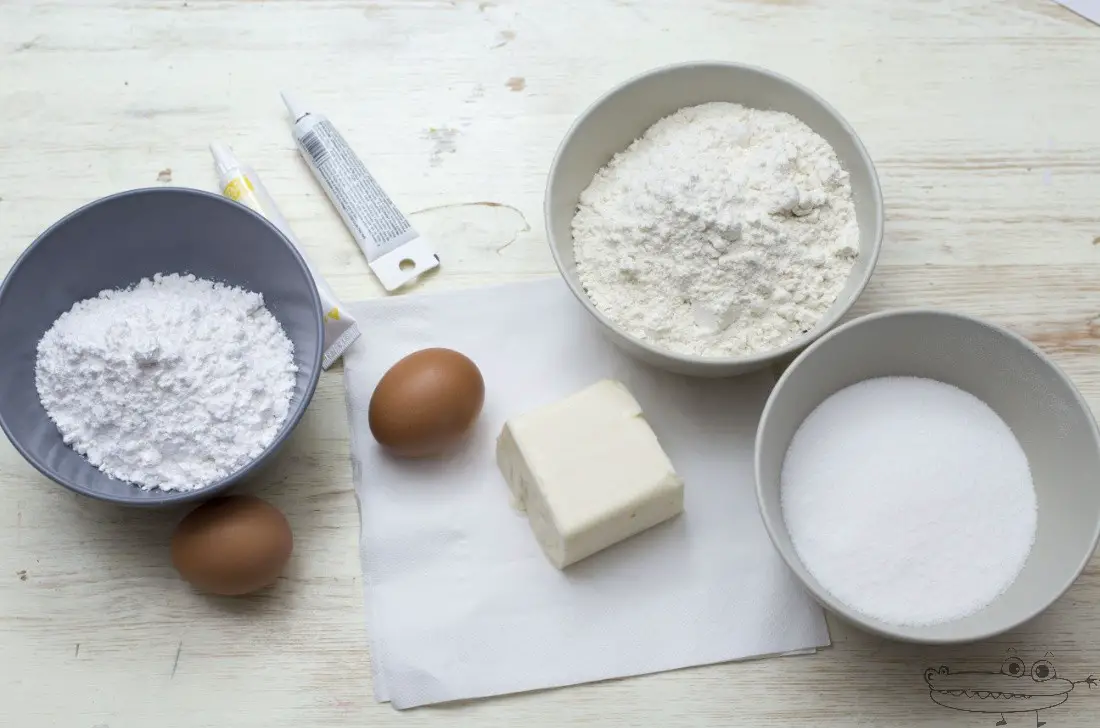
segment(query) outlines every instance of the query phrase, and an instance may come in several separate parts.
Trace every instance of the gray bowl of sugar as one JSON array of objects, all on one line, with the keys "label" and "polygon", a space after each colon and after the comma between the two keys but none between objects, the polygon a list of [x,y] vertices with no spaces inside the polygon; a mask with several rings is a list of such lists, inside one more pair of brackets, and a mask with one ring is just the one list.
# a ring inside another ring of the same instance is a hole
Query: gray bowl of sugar
[{"label": "gray bowl of sugar", "polygon": [[966,316],[930,310],[898,310],[869,315],[836,328],[806,349],[783,374],[768,400],[757,433],[755,458],[758,498],[764,524],[785,562],[824,606],[866,630],[903,641],[937,644],[977,641],[1009,630],[1040,614],[1072,585],[1092,556],[1100,536],[1100,435],[1089,407],[1066,375],[1034,345],[1006,329]]},{"label": "gray bowl of sugar", "polygon": [[[43,475],[79,494],[124,505],[159,506],[205,499],[222,492],[269,460],[297,425],[314,392],[320,375],[323,336],[321,307],[315,285],[301,256],[277,229],[245,207],[216,195],[186,188],[138,189],[99,199],[71,213],[40,235],[14,264],[0,288],[0,328],[6,336],[0,358],[0,425],[17,450]],[[140,475],[144,486],[104,473],[74,448],[79,446],[117,473],[129,470]],[[172,323],[172,333],[149,329],[155,314]],[[131,289],[111,302],[96,298],[101,291]],[[94,299],[95,308],[67,314],[78,302]],[[126,402],[118,381],[133,389],[133,401]],[[169,279],[132,288],[162,273]],[[63,424],[74,447],[68,446],[60,430]],[[118,360],[112,345],[127,355]],[[175,329],[189,327],[182,339]],[[58,320],[68,315],[67,330]]]},{"label": "gray bowl of sugar", "polygon": [[693,62],[660,67],[625,81],[592,103],[574,122],[558,148],[549,173],[544,200],[544,216],[553,258],[567,285],[612,342],[632,356],[669,371],[706,378],[745,374],[788,359],[841,320],[871,279],[882,243],[884,212],[882,194],[873,162],[852,126],[829,103],[808,88],[769,70],[729,62]]}]

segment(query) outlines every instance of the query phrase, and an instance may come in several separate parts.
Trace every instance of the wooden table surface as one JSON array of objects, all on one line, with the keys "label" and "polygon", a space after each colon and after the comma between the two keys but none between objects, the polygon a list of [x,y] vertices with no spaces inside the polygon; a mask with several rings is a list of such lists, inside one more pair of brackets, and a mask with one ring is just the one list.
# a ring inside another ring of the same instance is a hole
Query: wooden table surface
[{"label": "wooden table surface", "polygon": [[[164,0],[0,0],[0,259],[5,267],[48,225],[80,204],[122,189],[161,184],[216,188],[207,142],[221,138],[258,169],[318,267],[345,301],[381,295],[359,251],[293,149],[278,91],[294,90],[332,118],[417,226],[438,241],[445,268],[421,289],[471,286],[554,273],[540,218],[544,178],[554,150],[574,116],[607,87],[658,64],[695,59],[737,60],[771,68],[805,83],[831,101],[859,131],[879,169],[887,207],[886,240],[880,264],[859,311],[904,305],[934,305],[989,317],[1030,337],[1065,368],[1096,409],[1100,393],[1100,29],[1048,0],[884,2],[880,0],[374,0]],[[834,646],[816,655],[733,664],[400,713],[372,698],[340,368],[325,374],[310,410],[275,466],[246,487],[284,508],[297,535],[293,564],[274,590],[252,599],[209,599],[192,592],[169,567],[167,540],[180,513],[125,510],[79,498],[44,480],[4,441],[0,448],[0,725],[24,728],[189,728],[326,726],[787,725],[993,726],[998,715],[946,711],[932,703],[921,676],[928,665],[994,671],[1012,649],[1029,664],[1049,653],[1061,676],[1077,681],[1100,671],[1100,569],[1096,561],[1064,598],[1032,624],[988,643],[940,649],[892,644],[832,623]],[[1051,727],[1095,726],[1100,692],[1079,683],[1065,704],[1041,713]],[[1009,725],[1035,725],[1032,713],[1009,717]]]}]

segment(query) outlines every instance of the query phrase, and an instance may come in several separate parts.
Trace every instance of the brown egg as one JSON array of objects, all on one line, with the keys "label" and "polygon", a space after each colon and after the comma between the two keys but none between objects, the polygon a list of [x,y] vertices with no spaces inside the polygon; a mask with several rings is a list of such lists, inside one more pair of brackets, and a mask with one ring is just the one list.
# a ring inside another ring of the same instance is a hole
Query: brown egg
[{"label": "brown egg", "polygon": [[171,543],[172,562],[182,577],[198,589],[218,595],[241,595],[259,590],[275,582],[291,555],[293,542],[291,530],[285,517],[277,508],[254,496],[236,495],[212,500],[200,506],[187,515],[177,527]]},{"label": "brown egg", "polygon": [[474,424],[482,408],[485,392],[484,380],[477,366],[467,357],[453,350],[442,348],[431,348],[414,352],[399,361],[385,373],[374,390],[369,407],[369,426],[375,438],[384,448],[401,457],[426,457],[441,454],[461,441]]}]

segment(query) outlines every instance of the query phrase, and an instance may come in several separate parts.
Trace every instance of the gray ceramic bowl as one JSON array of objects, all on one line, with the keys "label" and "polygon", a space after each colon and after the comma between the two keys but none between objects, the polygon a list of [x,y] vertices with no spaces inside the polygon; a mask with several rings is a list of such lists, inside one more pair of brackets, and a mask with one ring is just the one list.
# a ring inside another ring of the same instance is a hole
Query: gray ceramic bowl
[{"label": "gray ceramic bowl", "polygon": [[[100,199],[71,213],[39,236],[14,264],[0,288],[0,329],[5,337],[0,353],[0,425],[17,450],[44,475],[77,493],[120,504],[157,506],[205,499],[224,490],[268,460],[298,423],[314,392],[320,375],[323,336],[321,307],[316,288],[303,259],[288,240],[268,222],[241,205],[210,193],[184,188],[158,188],[129,191]],[[64,444],[38,399],[34,374],[37,342],[54,321],[76,302],[96,295],[101,290],[125,287],[158,273],[188,273],[263,293],[266,304],[292,339],[299,372],[288,418],[272,445],[251,463],[225,479],[200,490],[183,492],[147,491],[105,475]]]},{"label": "gray ceramic bowl", "polygon": [[[556,264],[575,296],[601,325],[610,340],[632,355],[662,369],[695,376],[722,377],[753,371],[785,358],[809,344],[843,317],[868,283],[878,258],[883,232],[883,199],[874,165],[852,127],[822,98],[794,81],[765,70],[732,63],[707,62],[667,66],[630,79],[593,103],[574,123],[558,149],[549,173],[544,203],[547,234]],[[796,116],[829,142],[850,175],[860,232],[860,258],[838,299],[815,328],[783,347],[745,358],[708,358],[677,354],[660,349],[621,330],[596,309],[584,291],[576,273],[571,226],[580,194],[589,184],[598,170],[660,119],[684,107],[717,101],[736,102],[749,107],[782,111]]]},{"label": "gray ceramic bowl", "polygon": [[[985,639],[1021,624],[1048,608],[1076,579],[1090,560],[1100,536],[1100,435],[1089,407],[1066,375],[1034,345],[1010,331],[971,317],[929,310],[899,310],[870,315],[842,325],[807,348],[784,373],[770,395],[757,431],[755,459],[758,498],[763,521],[779,553],[812,594],[829,609],[869,631],[906,641],[943,644]],[[964,618],[932,626],[900,627],[871,619],[837,602],[805,568],[795,551],[785,525],[780,502],[780,481],[783,461],[793,435],[809,413],[834,392],[866,379],[893,375],[926,377],[951,384],[982,399],[1009,425],[1028,457],[1038,501],[1038,531],[1032,552],[1014,584],[986,608]]]}]

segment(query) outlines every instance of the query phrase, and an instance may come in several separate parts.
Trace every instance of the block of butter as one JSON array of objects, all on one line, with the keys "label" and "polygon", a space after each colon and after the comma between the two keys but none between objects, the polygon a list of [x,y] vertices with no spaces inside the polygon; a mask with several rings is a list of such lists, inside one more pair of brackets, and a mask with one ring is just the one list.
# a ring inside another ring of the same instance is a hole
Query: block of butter
[{"label": "block of butter", "polygon": [[562,400],[508,420],[497,442],[497,463],[512,492],[515,505],[525,511],[535,537],[552,564],[561,569],[683,512],[683,485],[632,394],[619,381],[603,380]]}]

